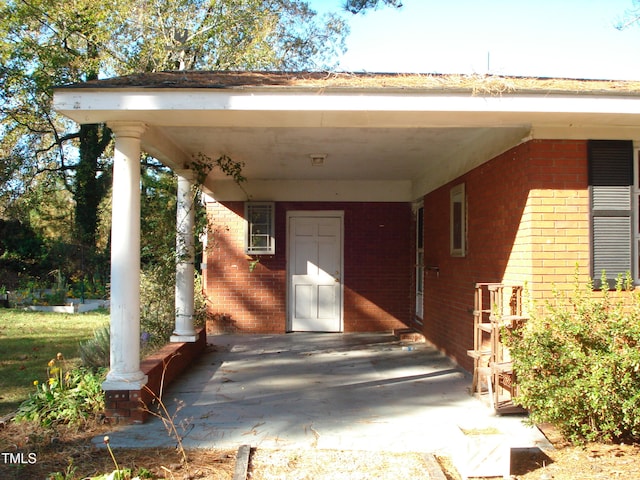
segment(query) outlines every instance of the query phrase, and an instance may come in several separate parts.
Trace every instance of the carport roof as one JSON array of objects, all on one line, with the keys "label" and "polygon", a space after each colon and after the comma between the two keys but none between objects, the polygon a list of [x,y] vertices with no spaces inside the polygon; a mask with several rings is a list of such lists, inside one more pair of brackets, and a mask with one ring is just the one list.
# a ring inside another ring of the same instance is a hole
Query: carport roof
[{"label": "carport roof", "polygon": [[415,89],[470,92],[478,94],[490,94],[535,92],[640,94],[640,81],[598,80],[533,77],[507,77],[488,75],[453,75],[435,74],[314,72],[258,72],[236,71],[162,71],[164,72],[143,73],[60,86],[57,88],[117,88],[128,87],[151,88],[233,88],[263,86],[277,87],[378,89],[383,88]]},{"label": "carport roof", "polygon": [[[482,76],[407,74],[395,73],[247,72],[172,71],[132,75],[57,87],[54,96],[54,108],[79,123],[141,122],[147,126],[141,141],[143,149],[173,169],[188,169],[192,159],[200,154],[213,158],[224,155],[245,163],[244,173],[248,180],[246,190],[254,199],[411,201],[516,145],[531,139],[578,139],[597,138],[640,139],[640,82]],[[244,194],[215,171],[204,184],[219,199],[244,199]],[[313,166],[309,157],[316,155],[326,157],[323,167]]]}]

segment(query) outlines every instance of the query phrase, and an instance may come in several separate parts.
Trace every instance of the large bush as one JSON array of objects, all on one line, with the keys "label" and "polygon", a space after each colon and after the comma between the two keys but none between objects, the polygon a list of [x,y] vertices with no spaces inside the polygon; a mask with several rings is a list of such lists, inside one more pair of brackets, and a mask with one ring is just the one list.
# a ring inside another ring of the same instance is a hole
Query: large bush
[{"label": "large bush", "polygon": [[577,283],[571,295],[556,293],[542,315],[534,315],[525,326],[507,336],[520,391],[514,401],[530,411],[530,420],[535,423],[547,422],[556,426],[567,438],[575,443],[587,441],[619,441],[640,439],[640,295],[629,279],[623,281],[619,279],[616,292],[593,292],[591,285],[581,287]]}]

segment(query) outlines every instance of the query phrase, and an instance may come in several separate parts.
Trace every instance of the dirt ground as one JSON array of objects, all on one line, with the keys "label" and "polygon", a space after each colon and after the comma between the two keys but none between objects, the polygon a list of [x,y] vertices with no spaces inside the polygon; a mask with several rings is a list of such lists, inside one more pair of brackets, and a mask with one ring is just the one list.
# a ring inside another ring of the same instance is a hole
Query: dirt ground
[{"label": "dirt ground", "polygon": [[[70,473],[59,478],[63,480],[76,480],[113,471],[114,463],[106,449],[93,447],[91,439],[107,430],[101,425],[87,426],[79,431],[60,428],[54,433],[10,423],[0,430],[0,480],[44,480],[53,472]],[[252,480],[304,480],[429,479],[425,457],[419,453],[394,453],[310,450],[268,450],[256,449],[251,452],[248,478]],[[512,478],[519,480],[601,480],[608,479],[640,480],[640,446],[594,444],[578,447],[569,445],[550,428],[542,429],[556,448],[546,452],[513,452],[512,457]],[[178,452],[173,449],[155,449],[123,450],[114,449],[115,458],[121,468],[130,468],[135,472],[144,467],[156,478],[182,480],[187,478],[207,480],[232,480],[236,461],[236,451],[212,450],[192,450],[187,452],[188,464],[184,465]],[[447,458],[437,458],[448,480],[459,480],[460,476]]]},{"label": "dirt ground", "polygon": [[519,480],[612,480],[616,479],[625,480],[640,480],[640,445],[610,444],[594,443],[581,446],[574,446],[565,441],[563,437],[552,427],[548,425],[540,425],[540,429],[554,446],[554,450],[532,454],[523,453],[519,456],[512,454],[511,473]]}]

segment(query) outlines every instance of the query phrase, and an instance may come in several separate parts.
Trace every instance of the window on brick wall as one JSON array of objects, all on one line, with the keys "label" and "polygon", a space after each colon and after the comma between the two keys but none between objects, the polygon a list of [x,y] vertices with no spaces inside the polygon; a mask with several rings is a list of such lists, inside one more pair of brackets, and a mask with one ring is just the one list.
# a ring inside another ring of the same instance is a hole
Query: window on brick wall
[{"label": "window on brick wall", "polygon": [[463,257],[466,255],[466,209],[465,184],[463,183],[453,187],[450,192],[450,252],[452,256]]},{"label": "window on brick wall", "polygon": [[591,273],[595,289],[603,287],[601,279],[604,271],[606,275],[606,282],[609,288],[614,288],[618,276],[628,272],[637,277],[638,273],[638,222],[634,220],[633,209],[638,210],[638,180],[634,182],[633,165],[634,149],[631,141],[611,141],[593,140],[588,142],[590,211],[591,257]]},{"label": "window on brick wall", "polygon": [[275,254],[275,239],[274,232],[275,204],[272,202],[245,202],[245,208],[246,230],[246,239],[245,252],[252,255],[267,254]]}]

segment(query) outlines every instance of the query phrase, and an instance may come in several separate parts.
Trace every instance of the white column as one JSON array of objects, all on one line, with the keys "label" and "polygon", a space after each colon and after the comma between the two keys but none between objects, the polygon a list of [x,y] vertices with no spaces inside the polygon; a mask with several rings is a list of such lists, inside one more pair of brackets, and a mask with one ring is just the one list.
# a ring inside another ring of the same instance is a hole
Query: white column
[{"label": "white column", "polygon": [[147,377],[140,369],[140,216],[140,138],[145,128],[145,124],[118,122],[109,125],[115,136],[115,149],[113,166],[111,257],[110,370],[102,387],[105,391],[112,390],[140,390],[147,382]]},{"label": "white column", "polygon": [[189,171],[176,172],[178,176],[177,198],[176,249],[175,319],[175,330],[170,338],[171,342],[195,342],[197,338],[194,326],[194,277],[195,273],[194,264],[195,260],[194,241],[195,218],[194,201],[192,188],[193,184],[193,174]]}]

